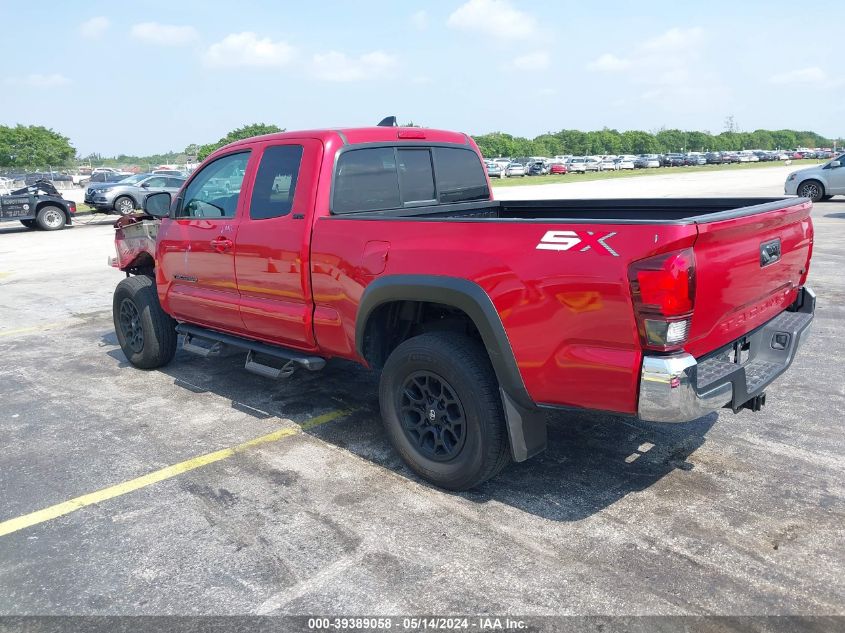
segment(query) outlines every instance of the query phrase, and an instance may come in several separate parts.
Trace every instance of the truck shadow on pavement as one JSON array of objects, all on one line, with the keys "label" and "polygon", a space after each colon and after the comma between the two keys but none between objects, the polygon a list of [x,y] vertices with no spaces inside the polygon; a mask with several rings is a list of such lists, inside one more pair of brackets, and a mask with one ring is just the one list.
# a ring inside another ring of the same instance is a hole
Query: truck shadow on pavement
[{"label": "truck shadow on pavement", "polygon": [[[646,423],[633,418],[596,413],[556,412],[548,414],[548,447],[545,452],[525,462],[507,466],[497,477],[468,493],[449,493],[429,485],[409,470],[393,450],[383,430],[377,396],[377,375],[348,361],[331,360],[321,372],[296,371],[290,378],[277,382],[253,375],[243,370],[243,354],[204,360],[180,350],[171,364],[159,370],[172,378],[175,385],[197,393],[208,392],[231,401],[233,408],[260,419],[275,417],[292,420],[304,428],[312,418],[340,409],[349,409],[352,413],[329,423],[305,429],[302,432],[442,494],[453,494],[475,503],[495,501],[553,521],[576,521],[590,516],[629,494],[646,489],[674,470],[693,470],[687,459],[702,443],[718,416],[713,414],[687,424],[661,425]],[[129,366],[112,332],[103,336],[103,344],[116,347],[107,353],[123,367]]]}]

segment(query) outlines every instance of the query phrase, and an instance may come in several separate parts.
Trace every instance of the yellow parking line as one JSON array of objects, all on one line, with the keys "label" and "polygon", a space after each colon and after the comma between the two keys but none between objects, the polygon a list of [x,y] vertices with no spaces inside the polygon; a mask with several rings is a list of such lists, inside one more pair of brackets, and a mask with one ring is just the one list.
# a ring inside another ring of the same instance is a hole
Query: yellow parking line
[{"label": "yellow parking line", "polygon": [[349,414],[351,410],[336,410],[307,421],[299,427],[281,429],[235,446],[192,458],[125,482],[92,492],[26,515],[0,522],[0,537],[56,518],[70,513],[90,505],[96,504],[154,484],[192,470],[226,459],[236,454],[257,446],[276,441],[299,433],[303,430],[313,428]]},{"label": "yellow parking line", "polygon": [[47,323],[35,326],[14,329],[10,330],[0,331],[0,337],[4,337],[23,334],[38,332],[58,328],[69,324],[72,322],[62,322],[60,323]]}]

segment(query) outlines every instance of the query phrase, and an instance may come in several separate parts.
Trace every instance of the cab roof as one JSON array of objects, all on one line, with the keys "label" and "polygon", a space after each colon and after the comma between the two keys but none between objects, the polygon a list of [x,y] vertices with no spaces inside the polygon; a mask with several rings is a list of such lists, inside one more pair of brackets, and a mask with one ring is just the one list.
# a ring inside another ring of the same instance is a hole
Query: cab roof
[{"label": "cab roof", "polygon": [[224,147],[229,148],[246,145],[259,141],[268,141],[301,138],[314,138],[322,141],[335,140],[344,145],[352,145],[366,143],[377,143],[409,141],[468,145],[472,145],[469,136],[464,133],[427,128],[413,127],[375,127],[341,128],[292,131],[269,134],[236,141]]}]

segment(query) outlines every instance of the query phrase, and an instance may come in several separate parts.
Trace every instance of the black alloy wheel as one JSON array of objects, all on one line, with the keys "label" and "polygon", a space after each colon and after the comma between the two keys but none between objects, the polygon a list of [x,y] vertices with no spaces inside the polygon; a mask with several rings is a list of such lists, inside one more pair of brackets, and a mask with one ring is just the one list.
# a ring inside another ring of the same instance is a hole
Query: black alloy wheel
[{"label": "black alloy wheel", "polygon": [[407,377],[400,392],[397,406],[405,435],[422,455],[436,461],[448,461],[460,454],[466,439],[466,422],[463,406],[454,389],[445,379],[430,371],[417,371]]}]

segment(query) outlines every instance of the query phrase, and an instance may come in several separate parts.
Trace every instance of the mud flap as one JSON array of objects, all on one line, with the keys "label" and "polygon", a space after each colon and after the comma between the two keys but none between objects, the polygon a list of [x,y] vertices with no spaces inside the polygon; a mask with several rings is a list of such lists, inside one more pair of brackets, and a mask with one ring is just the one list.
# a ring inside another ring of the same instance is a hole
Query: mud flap
[{"label": "mud flap", "polygon": [[510,443],[512,456],[515,462],[524,461],[545,450],[547,445],[546,421],[543,413],[539,408],[525,408],[514,401],[504,390],[500,388]]}]

